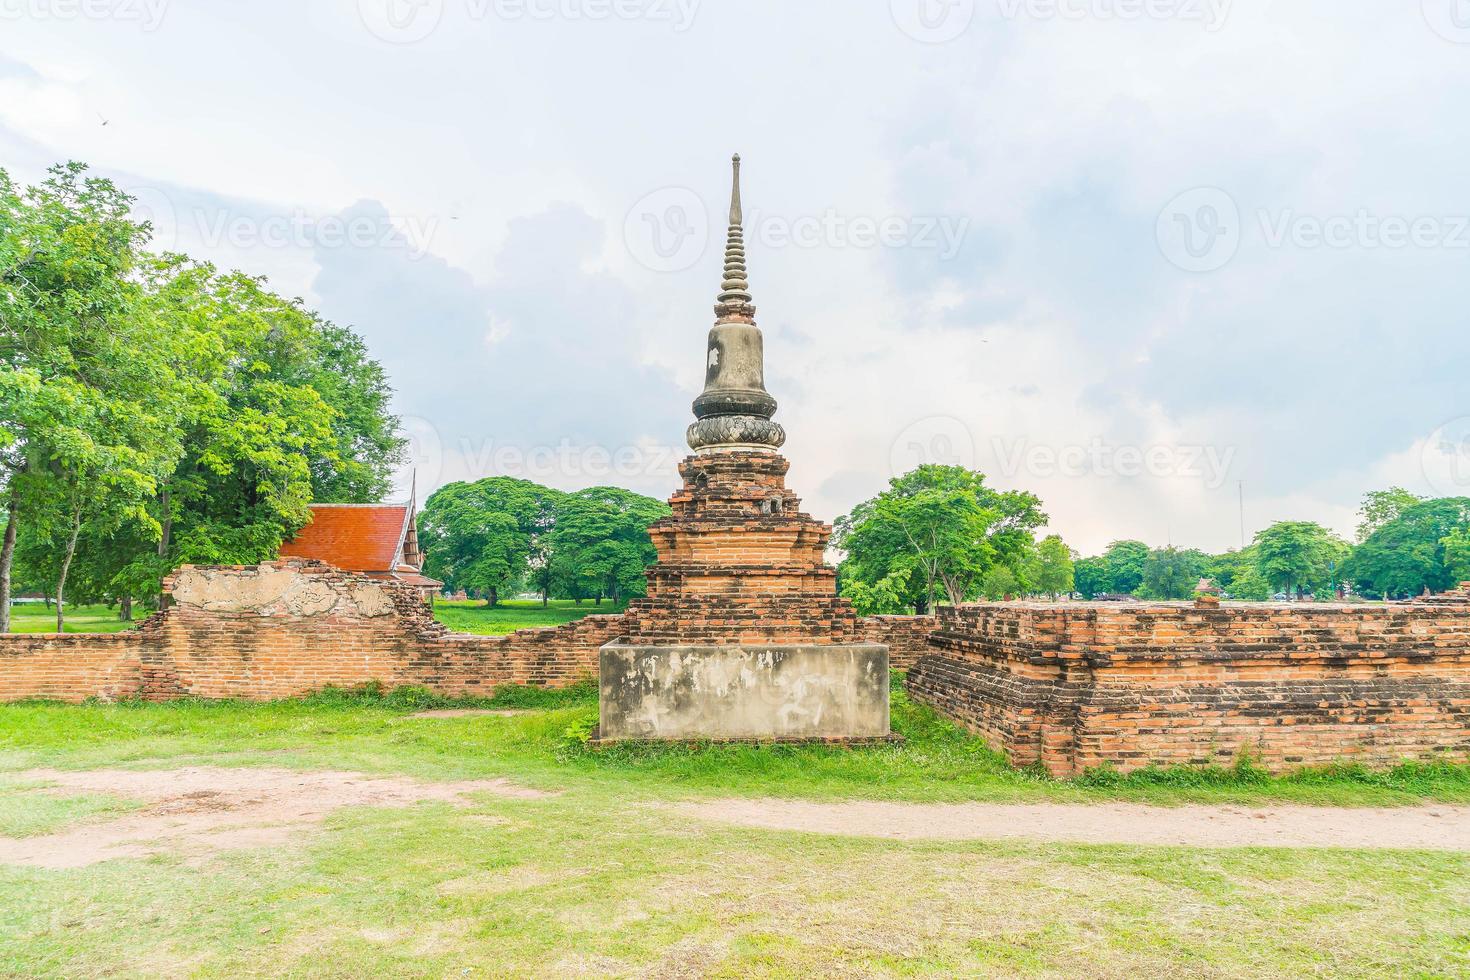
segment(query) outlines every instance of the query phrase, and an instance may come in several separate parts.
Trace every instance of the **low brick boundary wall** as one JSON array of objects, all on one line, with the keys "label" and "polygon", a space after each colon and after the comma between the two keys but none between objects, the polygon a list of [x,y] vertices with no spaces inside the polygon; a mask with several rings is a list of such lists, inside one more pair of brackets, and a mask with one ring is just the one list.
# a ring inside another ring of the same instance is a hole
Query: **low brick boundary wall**
[{"label": "low brick boundary wall", "polygon": [[1383,766],[1411,759],[1470,760],[1470,605],[1450,601],[1409,606],[1228,604],[1212,609],[1179,604],[1117,606],[1001,604],[940,609],[938,628],[907,678],[910,695],[968,726],[1021,766],[1039,762],[1055,775],[1072,775],[1106,763],[1125,771],[1149,764],[1230,763],[1242,750],[1273,771],[1348,760]]},{"label": "low brick boundary wall", "polygon": [[133,630],[116,634],[0,635],[0,702],[37,697],[79,702],[90,697],[164,699],[181,696],[270,699],[303,695],[328,685],[351,686],[376,681],[388,686],[421,685],[447,695],[485,694],[504,683],[565,686],[597,675],[599,648],[625,631],[622,615],[591,616],[554,628],[525,630],[505,636],[454,634],[437,621],[413,589],[311,562],[288,559],[248,568],[181,568],[167,585],[173,604]]},{"label": "low brick boundary wall", "polygon": [[866,642],[886,644],[889,648],[890,665],[893,670],[909,670],[928,649],[929,638],[937,627],[938,621],[934,615],[914,616],[888,615],[859,618],[858,623],[859,632]]}]

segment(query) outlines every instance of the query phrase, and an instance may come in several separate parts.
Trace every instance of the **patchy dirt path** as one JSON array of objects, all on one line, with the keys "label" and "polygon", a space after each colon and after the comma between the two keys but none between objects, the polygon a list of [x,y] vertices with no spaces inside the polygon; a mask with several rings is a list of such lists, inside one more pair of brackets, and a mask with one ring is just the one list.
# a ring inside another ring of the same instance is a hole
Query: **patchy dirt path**
[{"label": "patchy dirt path", "polygon": [[437,709],[417,712],[403,717],[410,719],[444,719],[482,717],[516,717],[536,713],[533,709]]},{"label": "patchy dirt path", "polygon": [[1261,807],[1190,805],[1170,808],[1116,803],[1085,805],[1051,804],[917,804],[863,801],[826,803],[762,799],[733,799],[673,805],[673,811],[700,819],[766,829],[909,840],[958,840],[1013,839],[1054,842],[1215,847],[1314,847],[1470,851],[1470,806],[1437,805],[1396,808],[1345,808],[1281,805]]},{"label": "patchy dirt path", "polygon": [[51,868],[78,868],[113,858],[172,853],[198,859],[223,850],[279,844],[323,821],[332,811],[351,806],[402,807],[425,801],[463,802],[464,794],[479,792],[529,799],[550,795],[499,779],[439,783],[400,777],[373,777],[351,772],[274,769],[195,767],[181,769],[144,771],[124,770],[67,771],[40,769],[11,774],[22,779],[50,783],[42,792],[59,794],[98,793],[148,801],[147,808],[106,822],[89,823],[52,834],[18,839],[0,837],[0,863]]}]

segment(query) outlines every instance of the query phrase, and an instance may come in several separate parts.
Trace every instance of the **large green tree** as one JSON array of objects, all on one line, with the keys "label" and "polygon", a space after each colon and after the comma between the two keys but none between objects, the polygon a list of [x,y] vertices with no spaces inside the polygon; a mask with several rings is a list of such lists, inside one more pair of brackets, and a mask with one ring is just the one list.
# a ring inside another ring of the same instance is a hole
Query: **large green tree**
[{"label": "large green tree", "polygon": [[901,581],[905,607],[923,614],[940,598],[956,604],[978,595],[984,575],[997,564],[1015,565],[1033,539],[1033,531],[1047,522],[1037,497],[1023,491],[999,491],[985,485],[985,475],[956,466],[925,465],[891,481],[889,488],[877,497],[863,503],[837,522],[834,545],[847,553],[843,566],[844,591],[856,602],[882,582],[892,589]]},{"label": "large green tree", "polygon": [[1102,556],[1092,556],[1076,561],[1074,572],[1075,589],[1088,601],[1099,594],[1110,592],[1112,587],[1112,579],[1106,559]]},{"label": "large green tree", "polygon": [[1394,486],[1385,490],[1371,491],[1365,495],[1360,510],[1360,521],[1357,527],[1357,539],[1359,543],[1365,541],[1375,532],[1397,518],[1408,508],[1420,502],[1423,498],[1413,494],[1401,487]]},{"label": "large green tree", "polygon": [[1351,551],[1351,546],[1325,527],[1314,522],[1291,521],[1277,523],[1256,534],[1255,545],[1258,573],[1274,589],[1299,596],[1326,589],[1334,578],[1341,580],[1344,565]]},{"label": "large green tree", "polygon": [[149,227],[131,220],[131,199],[108,181],[89,177],[79,163],[53,168],[46,183],[21,193],[0,171],[0,496],[7,514],[0,552],[0,631],[8,626],[8,598],[16,545],[24,543],[25,577],[62,601],[72,576],[87,595],[119,599],[125,610],[134,595],[156,595],[162,575],[182,561],[246,563],[273,557],[283,540],[306,521],[311,500],[362,502],[383,494],[402,447],[385,377],[355,335],[270,292],[261,280],[145,250]]},{"label": "large green tree", "polygon": [[1059,535],[1050,535],[1038,542],[1030,580],[1033,588],[1055,599],[1074,590],[1076,554],[1065,543]]},{"label": "large green tree", "polygon": [[1470,530],[1470,497],[1431,499],[1412,504],[1371,534],[1354,552],[1344,569],[1344,574],[1360,592],[1389,598],[1414,596],[1426,591],[1439,592],[1448,590],[1456,584],[1461,573],[1453,564],[1458,552],[1454,544],[1458,535]]},{"label": "large green tree", "polygon": [[646,592],[645,570],[657,559],[647,528],[654,522],[672,514],[666,503],[622,488],[596,487],[561,495],[556,504],[553,527],[549,536],[550,563],[555,572],[553,580],[563,586],[573,598],[589,595],[600,601],[605,597],[616,601]]},{"label": "large green tree", "polygon": [[1151,549],[1142,541],[1129,539],[1112,542],[1103,556],[1108,571],[1109,581],[1106,591],[1117,594],[1129,595],[1138,593],[1143,584],[1145,566],[1151,554]]},{"label": "large green tree", "polygon": [[147,309],[145,281],[138,271],[149,228],[129,217],[131,199],[109,181],[88,177],[80,163],[53,167],[46,182],[21,194],[0,172],[0,355],[0,449],[6,502],[6,530],[0,550],[0,629],[8,629],[9,591],[16,543],[23,535],[50,585],[62,629],[67,580],[84,534],[110,534],[132,525],[145,535],[157,533],[157,522],[146,506],[181,453],[180,425],[190,388],[176,373],[178,341]]},{"label": "large green tree", "polygon": [[1444,564],[1452,583],[1457,584],[1470,581],[1470,528],[1456,528],[1442,540]]},{"label": "large green tree", "polygon": [[451,589],[463,589],[485,596],[489,606],[497,605],[501,594],[525,578],[537,539],[550,532],[561,493],[529,481],[507,477],[491,477],[471,483],[452,483],[441,488],[428,499],[420,520],[420,538],[425,556],[425,573],[444,581]]},{"label": "large green tree", "polygon": [[1151,551],[1145,562],[1139,594],[1147,598],[1170,600],[1186,599],[1192,596],[1208,563],[1208,557],[1199,551],[1191,549],[1179,549],[1172,546]]}]

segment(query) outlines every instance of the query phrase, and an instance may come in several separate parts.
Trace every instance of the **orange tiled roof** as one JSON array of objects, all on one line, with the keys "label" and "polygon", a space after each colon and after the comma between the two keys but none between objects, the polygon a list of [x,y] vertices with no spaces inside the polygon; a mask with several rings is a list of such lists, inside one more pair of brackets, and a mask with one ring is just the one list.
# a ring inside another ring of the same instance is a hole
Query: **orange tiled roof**
[{"label": "orange tiled roof", "polygon": [[411,505],[362,505],[312,504],[312,521],[300,530],[295,538],[282,546],[280,556],[316,559],[349,571],[368,572],[393,572],[398,566],[399,551],[411,516]]}]

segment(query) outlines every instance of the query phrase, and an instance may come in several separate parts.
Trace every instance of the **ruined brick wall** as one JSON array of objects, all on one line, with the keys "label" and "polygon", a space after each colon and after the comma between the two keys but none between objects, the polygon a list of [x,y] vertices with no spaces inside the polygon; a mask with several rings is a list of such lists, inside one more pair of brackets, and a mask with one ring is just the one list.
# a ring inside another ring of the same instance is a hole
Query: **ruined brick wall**
[{"label": "ruined brick wall", "polygon": [[134,630],[118,634],[0,635],[0,700],[41,697],[75,701],[91,698],[202,696],[268,699],[300,695],[329,685],[350,686],[377,680],[387,686],[422,685],[449,695],[485,693],[506,682],[560,687],[596,675],[598,648],[624,631],[623,616],[593,616],[552,629],[527,630],[499,637],[452,634],[436,621],[413,589],[307,561],[286,560],[249,568],[182,568],[169,583],[172,606]]},{"label": "ruined brick wall", "polygon": [[918,658],[928,652],[929,637],[937,627],[937,618],[932,615],[918,616],[887,615],[859,618],[858,627],[864,641],[885,644],[889,647],[890,667],[897,670],[908,670],[917,662]]},{"label": "ruined brick wall", "polygon": [[1274,771],[1344,760],[1385,766],[1410,758],[1470,759],[1470,605],[1453,600],[1408,606],[1227,604],[1213,609],[1177,604],[1134,606],[1004,604],[942,609],[928,650],[908,674],[909,693],[981,734],[1020,766],[1040,762],[1052,773],[1068,776],[1108,762],[1125,771],[1148,764],[1228,763],[1244,750]]}]

